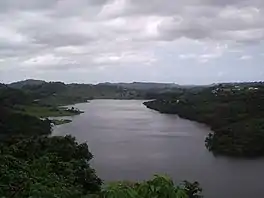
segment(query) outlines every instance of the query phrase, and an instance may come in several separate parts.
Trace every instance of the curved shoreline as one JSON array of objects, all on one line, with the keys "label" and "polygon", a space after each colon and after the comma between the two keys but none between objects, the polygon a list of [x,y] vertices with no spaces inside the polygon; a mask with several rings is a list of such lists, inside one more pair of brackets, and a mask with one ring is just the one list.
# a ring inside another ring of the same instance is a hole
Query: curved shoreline
[{"label": "curved shoreline", "polygon": [[[203,118],[199,119],[195,113],[191,111],[193,116],[187,116],[188,112],[186,112],[183,114],[175,108],[168,105],[162,108],[160,104],[154,104],[160,101],[154,100],[148,102],[144,102],[144,105],[148,108],[159,112],[163,114],[173,114],[177,115],[182,118],[185,119],[206,125],[212,132],[208,134],[208,135],[205,139],[205,145],[207,149],[215,155],[221,155],[229,157],[238,158],[260,158],[264,157],[261,151],[254,151],[255,147],[248,149],[244,144],[244,150],[239,150],[242,145],[232,144],[234,142],[241,137],[237,136],[226,136],[230,139],[225,140],[227,141],[223,143],[223,138],[226,133],[228,135],[234,131],[239,134],[239,126],[241,129],[241,125],[246,127],[248,122],[242,122],[240,121],[232,123],[226,126],[225,125],[221,126],[214,120],[207,120]],[[258,132],[255,132],[255,140]],[[254,133],[252,133],[251,137],[254,137]],[[260,121],[255,120],[257,124]],[[228,141],[231,141],[231,146],[228,142]],[[243,136],[242,136],[244,138],[248,138]]]}]

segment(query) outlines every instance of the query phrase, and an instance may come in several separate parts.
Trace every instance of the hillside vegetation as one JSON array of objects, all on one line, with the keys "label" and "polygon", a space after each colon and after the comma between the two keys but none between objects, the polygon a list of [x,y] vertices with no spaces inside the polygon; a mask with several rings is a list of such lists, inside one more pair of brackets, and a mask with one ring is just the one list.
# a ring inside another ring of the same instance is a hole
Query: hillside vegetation
[{"label": "hillside vegetation", "polygon": [[102,181],[96,176],[95,171],[91,169],[88,162],[92,159],[92,155],[88,150],[87,144],[77,144],[74,138],[67,136],[65,137],[45,137],[13,138],[3,142],[0,146],[1,150],[0,159],[0,193],[1,197],[14,197],[18,198],[39,197],[48,198],[63,197],[67,198],[82,197],[86,195],[93,194],[100,192],[101,185]]},{"label": "hillside vegetation", "polygon": [[207,136],[206,141],[206,145],[209,150],[217,154],[236,156],[256,157],[264,155],[264,83],[247,83],[249,84],[223,85],[219,85],[211,88],[207,88],[197,92],[186,91],[170,98],[160,99],[144,103],[149,108],[154,109],[163,113],[177,114],[181,117],[207,124],[215,132]]},{"label": "hillside vegetation", "polygon": [[19,89],[32,96],[38,103],[48,105],[65,105],[78,103],[87,102],[87,100],[96,99],[137,99],[145,97],[142,92],[132,89],[128,89],[118,86],[103,84],[94,85],[88,84],[67,84],[60,82],[46,82],[34,80],[26,80],[28,81],[23,81],[10,84],[9,87]]}]

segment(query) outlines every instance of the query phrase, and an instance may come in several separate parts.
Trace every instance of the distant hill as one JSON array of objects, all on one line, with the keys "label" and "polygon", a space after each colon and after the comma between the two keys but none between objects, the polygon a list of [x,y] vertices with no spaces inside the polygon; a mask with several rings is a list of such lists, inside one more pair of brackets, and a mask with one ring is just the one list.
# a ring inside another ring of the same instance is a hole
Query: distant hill
[{"label": "distant hill", "polygon": [[0,88],[2,88],[6,87],[6,85],[1,83],[0,84]]},{"label": "distant hill", "polygon": [[102,83],[100,84],[109,85],[118,86],[129,89],[144,90],[162,89],[167,89],[183,87],[177,84],[171,83],[162,83],[144,82],[134,82],[132,83]]},{"label": "distant hill", "polygon": [[29,95],[36,101],[39,103],[49,105],[64,105],[85,102],[92,99],[140,99],[144,98],[145,94],[139,91],[139,90],[123,88],[123,87],[115,85],[101,84],[96,85],[88,84],[75,84],[77,83],[70,84],[66,84],[62,82],[47,82],[39,80],[28,80],[12,83],[6,86],[10,87],[8,88],[18,89]]},{"label": "distant hill", "polygon": [[[149,90],[162,90],[178,88],[189,88],[198,87],[195,85],[181,85],[173,83],[164,83],[146,82],[142,82],[122,83],[111,83],[107,82],[105,83],[100,83],[96,85],[88,84],[75,84],[77,83],[69,84],[67,85],[73,85],[78,86],[76,85],[85,86],[97,86],[99,87],[104,86],[119,87],[134,90],[144,90],[142,91]],[[27,79],[27,80],[20,81],[9,84],[8,85],[9,87],[14,88],[20,89],[26,86],[35,86],[42,85],[49,82],[47,82],[40,80],[31,79]]]},{"label": "distant hill", "polygon": [[177,84],[171,83],[162,83],[144,82],[122,83],[100,83],[95,85],[93,84],[80,84],[74,83],[70,84],[66,84],[62,82],[47,82],[40,80],[29,79],[22,81],[16,82],[6,85],[10,88],[22,90],[32,98],[39,103],[50,105],[64,105],[76,103],[85,102],[91,99],[150,99],[163,97],[168,95],[170,96],[176,93],[182,92],[184,89],[189,88],[197,89],[197,86],[182,86]]},{"label": "distant hill", "polygon": [[25,86],[33,86],[40,85],[45,83],[45,81],[40,80],[28,79],[26,80],[20,81],[9,84],[8,85],[9,87],[19,89],[23,88]]}]

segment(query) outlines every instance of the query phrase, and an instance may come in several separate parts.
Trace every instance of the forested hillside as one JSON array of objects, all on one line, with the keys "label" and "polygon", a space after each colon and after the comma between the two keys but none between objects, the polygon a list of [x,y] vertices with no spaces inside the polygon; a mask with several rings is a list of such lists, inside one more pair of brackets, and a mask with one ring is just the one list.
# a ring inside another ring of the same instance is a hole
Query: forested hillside
[{"label": "forested hillside", "polygon": [[31,104],[34,100],[32,96],[20,90],[8,88],[7,86],[2,86],[0,89],[0,135],[1,139],[9,137],[13,135],[23,134],[24,135],[38,135],[49,134],[51,131],[51,126],[49,120],[41,120],[35,117],[30,116],[25,114],[15,112],[16,105],[27,105]]},{"label": "forested hillside", "polygon": [[177,114],[181,117],[204,123],[211,127],[214,132],[213,134],[209,134],[206,140],[206,144],[207,148],[217,154],[253,157],[264,155],[264,83],[249,83],[240,85],[238,84],[233,85],[233,84],[220,85],[197,92],[186,91],[173,97],[165,99],[160,99],[144,103],[148,107],[157,110],[163,113]]},{"label": "forested hillside", "polygon": [[133,89],[128,89],[118,86],[103,84],[94,85],[88,84],[67,84],[60,82],[47,82],[35,80],[27,80],[10,84],[9,87],[19,89],[31,95],[42,104],[55,105],[64,105],[85,102],[91,99],[135,99],[144,98],[144,93]]}]

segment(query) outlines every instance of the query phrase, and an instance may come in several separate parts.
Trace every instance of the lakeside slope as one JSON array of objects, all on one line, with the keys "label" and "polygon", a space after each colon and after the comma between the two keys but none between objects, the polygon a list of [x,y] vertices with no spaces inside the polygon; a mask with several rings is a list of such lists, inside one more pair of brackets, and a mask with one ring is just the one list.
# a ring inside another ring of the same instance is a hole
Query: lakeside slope
[{"label": "lakeside slope", "polygon": [[208,149],[216,154],[240,157],[258,157],[264,155],[264,86],[262,84],[257,86],[240,88],[232,86],[218,86],[205,89],[197,93],[186,92],[175,97],[150,101],[144,103],[146,107],[156,110],[162,113],[177,114],[181,117],[199,122],[204,123],[211,127],[214,133],[208,135],[205,141]]}]

